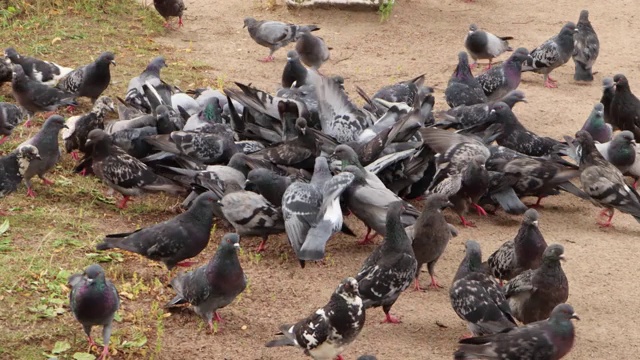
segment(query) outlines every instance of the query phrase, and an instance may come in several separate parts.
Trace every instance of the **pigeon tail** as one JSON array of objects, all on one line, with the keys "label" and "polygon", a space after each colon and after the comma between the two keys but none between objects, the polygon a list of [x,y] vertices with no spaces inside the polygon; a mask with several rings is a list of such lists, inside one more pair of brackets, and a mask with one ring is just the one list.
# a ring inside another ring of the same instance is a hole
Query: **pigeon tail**
[{"label": "pigeon tail", "polygon": [[585,64],[581,63],[582,62],[575,61],[575,67],[574,80],[579,81],[593,81],[594,79],[591,69],[587,69]]},{"label": "pigeon tail", "polygon": [[266,347],[270,347],[289,346],[296,346],[296,345],[292,340],[285,337],[282,337],[282,338],[270,341],[265,344]]},{"label": "pigeon tail", "polygon": [[508,187],[507,189],[491,194],[492,199],[498,203],[507,213],[516,215],[523,214],[528,208],[518,197],[512,187]]},{"label": "pigeon tail", "polygon": [[325,254],[325,249],[326,243],[332,235],[332,223],[328,220],[324,220],[310,229],[302,246],[297,257],[301,260],[310,261],[318,261],[323,259]]}]

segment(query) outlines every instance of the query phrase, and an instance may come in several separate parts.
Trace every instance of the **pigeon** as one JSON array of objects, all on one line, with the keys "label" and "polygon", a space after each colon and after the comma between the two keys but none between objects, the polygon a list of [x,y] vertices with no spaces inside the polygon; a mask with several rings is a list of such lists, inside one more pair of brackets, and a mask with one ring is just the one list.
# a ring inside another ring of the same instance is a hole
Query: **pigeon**
[{"label": "pigeon", "polygon": [[58,89],[50,87],[32,79],[28,78],[20,65],[14,65],[13,70],[12,87],[13,95],[17,102],[21,106],[27,111],[28,119],[25,126],[29,126],[31,117],[38,112],[51,112],[56,110],[59,106],[66,105],[74,105],[73,95],[64,92]]},{"label": "pigeon", "polygon": [[365,310],[356,279],[350,277],[343,280],[332,295],[328,303],[323,307],[318,309],[308,317],[292,325],[280,325],[280,337],[265,344],[266,347],[295,346],[304,349],[304,353],[316,360],[327,360],[342,359],[341,353],[356,339],[365,324]]},{"label": "pigeon", "polygon": [[169,28],[170,26],[168,19],[170,17],[178,17],[178,28],[183,26],[182,18],[184,9],[186,10],[183,0],[154,0],[154,7],[158,12],[165,20],[163,26]]},{"label": "pigeon", "polygon": [[219,322],[223,320],[218,313],[218,310],[225,307],[234,301],[236,297],[244,291],[247,285],[247,280],[240,263],[238,256],[238,251],[240,247],[238,234],[228,233],[223,236],[215,254],[207,264],[187,273],[180,274],[170,282],[177,295],[164,307],[173,307],[180,304],[189,303],[197,314],[208,324],[210,331],[214,332],[213,321]]},{"label": "pigeon", "polygon": [[171,181],[156,174],[143,163],[137,159],[132,157],[123,150],[113,144],[111,138],[102,129],[93,129],[89,134],[85,146],[92,148],[91,156],[93,160],[92,167],[93,171],[104,183],[122,194],[123,198],[117,206],[121,209],[125,208],[131,196],[139,196],[147,192],[165,191],[174,194],[184,193],[184,189]]},{"label": "pigeon", "polygon": [[32,145],[22,145],[7,155],[0,157],[0,198],[4,197],[17,190],[17,188],[24,177],[24,175],[32,161],[39,160],[41,159],[37,148]]},{"label": "pigeon", "polygon": [[508,51],[513,51],[513,49],[509,46],[508,41],[514,39],[511,36],[499,37],[489,32],[479,29],[476,24],[471,24],[465,39],[465,47],[475,62],[471,65],[471,69],[477,67],[477,59],[489,59],[489,64],[486,70],[491,69],[493,59]]},{"label": "pigeon", "polygon": [[59,81],[56,87],[65,92],[80,97],[89,97],[94,104],[109,85],[111,80],[110,69],[111,64],[115,65],[115,55],[111,52],[103,52],[93,63],[80,67],[71,72]]},{"label": "pigeon", "polygon": [[555,69],[565,64],[570,59],[574,52],[574,35],[579,30],[573,22],[568,22],[563,27],[559,33],[531,51],[531,57],[522,65],[522,72],[532,71],[544,75],[544,86],[548,88],[557,88],[557,82],[550,77],[550,73]]},{"label": "pigeon", "polygon": [[254,158],[260,157],[278,165],[284,165],[304,169],[313,169],[316,157],[320,155],[320,144],[316,137],[315,133],[309,130],[306,120],[301,117],[296,120],[295,127],[297,133],[297,137],[274,146],[266,148],[251,155]]},{"label": "pigeon", "polygon": [[477,80],[483,89],[486,96],[489,101],[496,101],[503,97],[511,91],[517,89],[521,80],[521,73],[524,61],[531,58],[526,48],[517,48],[508,59],[501,64],[492,68],[476,77]]},{"label": "pigeon", "polygon": [[4,102],[0,102],[0,134],[3,138],[0,138],[0,145],[7,141],[9,137],[12,133],[13,129],[23,121],[26,114],[21,107],[15,104]]},{"label": "pigeon", "polygon": [[0,85],[7,82],[11,82],[12,76],[12,66],[10,62],[4,57],[0,57]]},{"label": "pigeon", "polygon": [[411,241],[406,232],[400,218],[405,206],[403,202],[397,201],[390,204],[386,219],[386,233],[383,243],[373,251],[364,262],[356,277],[365,308],[382,306],[386,317],[383,323],[400,323],[399,319],[390,314],[390,309],[403,291],[409,287],[416,274],[417,268],[417,262],[411,245]]},{"label": "pigeon", "polygon": [[151,113],[152,109],[151,104],[145,95],[143,86],[147,83],[154,87],[161,85],[160,72],[163,67],[167,67],[164,57],[160,56],[155,58],[148,64],[146,68],[139,76],[132,78],[129,82],[124,102],[129,105],[146,113]]},{"label": "pigeon", "polygon": [[372,355],[362,355],[358,357],[357,360],[377,360],[377,357],[376,357]]},{"label": "pigeon", "polygon": [[66,68],[55,63],[41,60],[32,57],[22,56],[13,48],[7,48],[4,54],[9,63],[15,65],[20,65],[23,69],[26,76],[33,80],[46,85],[51,86],[55,85],[58,81],[73,70],[72,68]]},{"label": "pigeon", "polygon": [[604,158],[606,160],[619,169],[621,173],[625,174],[636,163],[636,144],[634,136],[632,132],[626,130],[617,133],[615,137],[610,142],[602,143],[596,143],[595,146]]},{"label": "pigeon", "polygon": [[[375,93],[372,97],[372,99],[380,99],[392,103],[405,103],[410,106],[412,106],[416,96],[423,87],[425,79],[425,74],[422,74],[417,77],[390,85],[384,86]],[[366,105],[364,107],[365,110],[372,111],[372,109]],[[430,88],[428,92],[433,92]]]},{"label": "pigeon", "polygon": [[525,212],[523,220],[520,228],[514,239],[505,242],[488,258],[487,262],[491,274],[500,280],[500,285],[504,280],[509,281],[526,270],[535,269],[539,267],[542,261],[543,254],[547,246],[538,226],[538,212],[534,209],[530,209]]},{"label": "pigeon", "polygon": [[303,32],[300,36],[296,43],[296,47],[295,48],[302,62],[315,70],[319,69],[323,63],[329,60],[330,56],[329,48],[322,38],[314,36],[309,32]]},{"label": "pigeon", "polygon": [[559,244],[552,244],[545,249],[540,267],[532,270],[526,270],[508,282],[504,289],[504,294],[508,301],[513,314],[516,319],[525,324],[547,319],[556,305],[566,302],[569,294],[569,287],[567,279],[561,266],[560,261],[565,259],[563,246]]},{"label": "pigeon", "polygon": [[303,268],[305,261],[318,261],[324,258],[326,243],[334,233],[340,231],[343,225],[343,218],[340,203],[340,196],[353,181],[355,177],[353,174],[346,172],[331,176],[326,157],[316,157],[314,172],[310,183],[295,182],[287,187],[282,198],[282,209],[287,236]]},{"label": "pigeon", "polygon": [[162,261],[169,271],[176,266],[192,266],[194,262],[182,261],[196,256],[205,249],[209,242],[210,233],[213,226],[213,215],[214,203],[219,199],[211,192],[205,192],[197,197],[192,206],[186,211],[169,220],[131,232],[107,235],[95,248],[99,251],[116,248],[136,253],[155,261]]},{"label": "pigeon", "polygon": [[80,160],[75,150],[78,150],[83,153],[88,153],[89,151],[85,146],[86,141],[90,131],[97,128],[104,129],[104,117],[108,111],[116,112],[112,99],[108,97],[100,97],[95,103],[92,109],[89,113],[83,115],[75,116],[68,118],[65,123],[68,128],[62,131],[62,137],[67,153],[71,153],[74,160]]},{"label": "pigeon", "polygon": [[596,103],[594,106],[592,111],[581,129],[586,131],[590,133],[593,139],[598,142],[603,143],[609,142],[612,138],[612,128],[611,124],[606,123],[604,116],[605,109],[603,103]]},{"label": "pigeon", "polygon": [[458,57],[458,64],[449,81],[445,93],[445,98],[448,105],[452,108],[462,105],[470,106],[471,105],[485,103],[487,102],[487,97],[479,83],[473,76],[469,68],[467,52],[459,52]]},{"label": "pigeon", "polygon": [[590,134],[585,131],[578,131],[576,134],[576,139],[580,146],[577,152],[579,156],[580,172],[581,170],[580,178],[583,189],[591,198],[593,203],[606,209],[600,215],[608,214],[608,222],[598,224],[602,227],[608,227],[612,226],[611,221],[613,217],[615,209],[631,215],[640,223],[640,195],[625,183],[622,173],[612,164],[605,160],[596,147]]},{"label": "pigeon", "polygon": [[[458,130],[463,129],[479,129],[485,126],[488,126],[496,120],[491,116],[491,109],[494,102],[484,103],[467,106],[461,105],[438,114],[442,119],[435,123],[436,127],[446,129],[453,128]],[[523,91],[518,90],[513,90],[498,101],[503,102],[512,109],[516,103],[523,102],[528,102]]]},{"label": "pigeon", "polygon": [[[357,154],[347,145],[341,143],[335,150],[332,156],[342,161],[343,165],[342,171],[350,172],[355,175],[355,178],[350,186],[345,191],[343,197],[348,208],[356,217],[364,222],[368,229],[364,239],[359,242],[360,245],[371,243],[374,238],[379,234],[384,236],[386,232],[387,215],[390,204],[397,201],[402,201],[399,197],[386,187],[378,177],[361,166],[357,159]],[[412,206],[406,202],[401,216],[401,220],[404,226],[412,225],[421,213]],[[377,233],[372,236],[369,235],[372,229]],[[349,163],[354,165],[344,165]]]},{"label": "pigeon", "polygon": [[444,251],[449,241],[452,237],[452,232],[451,228],[455,229],[445,220],[442,210],[453,205],[449,200],[447,195],[441,194],[429,194],[426,199],[424,208],[413,227],[412,245],[413,251],[417,260],[417,271],[415,275],[415,290],[421,290],[418,278],[423,264],[427,264],[429,274],[431,278],[431,282],[430,287],[435,289],[441,287],[436,280],[434,269],[436,263]]},{"label": "pigeon", "polygon": [[495,117],[495,122],[502,125],[502,130],[496,139],[497,144],[524,154],[531,156],[541,156],[553,154],[566,150],[566,146],[557,140],[546,137],[542,137],[528,130],[522,125],[513,112],[505,103],[499,102],[492,105],[492,112]]},{"label": "pigeon", "polygon": [[636,139],[640,139],[640,100],[631,91],[627,78],[622,74],[616,74],[613,79],[615,86],[615,93],[611,101],[609,113],[612,126],[617,129],[624,130],[628,130],[633,132]]},{"label": "pigeon", "polygon": [[611,107],[611,103],[615,95],[615,84],[612,78],[603,78],[603,92],[602,96],[600,100],[604,107],[604,114],[603,114],[605,122],[610,125],[615,126],[612,120],[610,112]]},{"label": "pigeon", "polygon": [[[178,131],[171,132],[170,134],[149,136],[145,140],[159,150],[182,156],[192,161],[207,165],[211,165],[225,163],[238,151],[233,141],[231,132],[226,129],[225,133],[221,131],[215,134]],[[141,160],[147,161],[145,158]]]},{"label": "pigeon", "polygon": [[288,88],[292,87],[295,82],[295,87],[299,87],[305,85],[307,80],[308,72],[307,68],[301,62],[299,54],[294,50],[290,50],[287,54],[287,63],[283,71],[281,85],[284,88]]},{"label": "pigeon", "polygon": [[31,161],[27,169],[23,175],[25,183],[27,186],[27,195],[32,197],[36,196],[34,192],[30,181],[32,177],[37,175],[46,185],[52,185],[53,182],[45,178],[45,174],[55,167],[60,158],[60,154],[58,142],[58,135],[61,129],[66,128],[63,117],[58,115],[53,115],[46,120],[42,128],[37,134],[20,145],[32,145],[37,148],[41,159]]},{"label": "pigeon", "polygon": [[467,240],[465,257],[460,264],[450,289],[449,295],[452,308],[461,319],[466,321],[473,336],[492,335],[517,326],[510,309],[509,304],[497,282],[483,271],[482,262],[482,255],[480,245],[475,240]]},{"label": "pigeon", "polygon": [[285,227],[281,210],[265,199],[262,195],[249,191],[237,191],[226,194],[219,202],[226,220],[232,225],[239,236],[261,236],[262,240],[256,251],[260,252],[265,250],[265,246],[269,235],[281,233],[285,231]]},{"label": "pigeon", "polygon": [[574,36],[574,50],[572,55],[575,66],[574,80],[579,81],[593,81],[592,67],[596,60],[599,54],[599,39],[589,20],[589,14],[588,10],[582,10],[577,25],[577,32]]},{"label": "pigeon", "polygon": [[277,207],[281,207],[284,193],[293,182],[292,178],[288,176],[282,176],[275,173],[272,170],[264,168],[257,168],[250,171],[247,175],[247,180],[244,186],[246,190],[254,191],[261,195],[272,204]]},{"label": "pigeon", "polygon": [[570,304],[560,304],[553,309],[549,319],[544,320],[521,327],[514,328],[497,334],[460,340],[458,349],[453,356],[455,360],[489,359],[520,360],[559,360],[569,353],[574,344],[575,332],[571,319],[580,319]]},{"label": "pigeon", "polygon": [[75,318],[82,326],[88,338],[90,347],[97,347],[91,336],[91,330],[93,326],[103,326],[103,340],[104,348],[98,360],[106,359],[109,355],[109,346],[113,320],[116,312],[119,309],[120,303],[118,292],[112,282],[106,279],[103,268],[97,264],[93,264],[86,268],[82,274],[74,274],[68,279],[68,283],[71,287],[71,291],[69,297],[71,310]]},{"label": "pigeon", "polygon": [[249,34],[254,41],[260,45],[270,49],[269,55],[260,61],[266,62],[270,62],[274,60],[273,54],[279,49],[287,45],[292,42],[297,41],[303,34],[319,30],[321,29],[315,25],[307,25],[303,26],[275,21],[259,20],[249,17],[244,18],[244,25],[248,30]]}]

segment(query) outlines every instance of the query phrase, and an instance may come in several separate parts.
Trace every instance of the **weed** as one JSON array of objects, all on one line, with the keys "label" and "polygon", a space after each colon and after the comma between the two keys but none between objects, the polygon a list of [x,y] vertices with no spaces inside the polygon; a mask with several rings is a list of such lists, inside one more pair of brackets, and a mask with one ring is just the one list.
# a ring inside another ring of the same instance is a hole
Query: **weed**
[{"label": "weed", "polygon": [[391,15],[392,11],[393,8],[395,4],[395,0],[381,0],[381,2],[378,11],[380,15],[380,21],[383,22],[389,19]]}]

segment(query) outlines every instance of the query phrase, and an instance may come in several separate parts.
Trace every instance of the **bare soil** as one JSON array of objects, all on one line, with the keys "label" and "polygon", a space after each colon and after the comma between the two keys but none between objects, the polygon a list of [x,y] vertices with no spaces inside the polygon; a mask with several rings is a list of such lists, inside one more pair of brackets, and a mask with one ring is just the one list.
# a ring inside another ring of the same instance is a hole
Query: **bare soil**
[{"label": "bare soil", "polygon": [[[630,80],[633,89],[640,89],[640,76],[637,64],[637,47],[640,37],[636,23],[640,8],[640,2],[629,0],[604,1],[566,0],[513,1],[479,0],[471,4],[458,0],[398,0],[389,22],[381,23],[377,13],[328,10],[289,11],[283,5],[267,11],[267,4],[245,0],[185,0],[187,8],[184,28],[166,33],[158,42],[173,46],[187,58],[196,59],[210,66],[210,78],[249,83],[269,91],[277,90],[288,48],[277,51],[275,62],[266,64],[257,62],[269,52],[253,42],[242,25],[244,16],[320,25],[319,33],[333,49],[330,61],[323,66],[323,73],[344,75],[347,90],[355,100],[355,84],[372,94],[381,86],[426,73],[426,83],[436,89],[438,109],[444,109],[443,91],[454,66],[469,24],[473,22],[496,34],[514,36],[513,47],[523,46],[531,49],[559,31],[566,21],[577,21],[580,10],[587,7],[601,42],[601,52],[595,68],[598,73],[593,84],[582,85],[573,82],[573,61],[552,73],[559,82],[559,89],[545,89],[541,75],[526,73],[520,86],[530,102],[516,106],[516,115],[530,130],[556,138],[575,133],[601,96],[601,78],[623,71]],[[357,246],[354,239],[340,235],[329,241],[326,264],[309,264],[306,269],[300,269],[284,236],[273,236],[261,261],[250,261],[248,256],[243,257],[243,265],[250,280],[250,287],[240,300],[220,312],[226,321],[215,336],[208,334],[197,316],[187,311],[165,319],[162,358],[258,359],[303,358],[300,349],[286,348],[266,349],[263,344],[272,338],[280,324],[293,322],[324,305],[340,280],[355,273],[374,246]],[[594,222],[599,210],[589,203],[568,195],[544,199],[540,227],[548,243],[563,243],[568,260],[563,266],[571,284],[569,301],[583,319],[577,323],[577,341],[568,359],[636,359],[640,346],[640,331],[635,320],[640,303],[637,275],[640,225],[629,216],[617,213],[614,219],[615,228],[602,230]],[[451,242],[436,268],[440,281],[447,288],[437,291],[418,292],[406,291],[391,310],[403,320],[399,325],[379,324],[384,315],[380,309],[368,311],[366,325],[359,338],[343,353],[348,360],[369,352],[381,359],[451,359],[457,340],[468,330],[451,308],[448,297],[448,286],[464,253],[464,241],[474,238],[481,243],[486,257],[504,241],[514,237],[521,218],[500,213],[482,220],[473,214],[469,217],[478,224],[477,228],[460,228],[460,235]],[[346,220],[361,235],[365,233],[362,224],[352,216]],[[241,242],[245,250],[253,250],[259,240],[246,238]],[[203,263],[215,251],[212,244],[199,258]],[[146,271],[165,277],[163,269],[155,267]],[[224,231],[220,228],[213,237],[217,244]],[[449,221],[459,226],[459,220],[451,213]]]}]

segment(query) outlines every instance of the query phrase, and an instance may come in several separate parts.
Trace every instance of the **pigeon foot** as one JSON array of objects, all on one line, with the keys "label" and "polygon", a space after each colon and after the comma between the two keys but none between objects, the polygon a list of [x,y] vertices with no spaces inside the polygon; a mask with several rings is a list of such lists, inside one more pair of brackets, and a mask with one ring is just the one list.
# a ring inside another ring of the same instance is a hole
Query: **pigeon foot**
[{"label": "pigeon foot", "polygon": [[80,160],[80,157],[77,151],[72,151],[70,154],[73,160],[78,161]]},{"label": "pigeon foot", "polygon": [[119,202],[118,207],[119,209],[123,209],[126,208],[127,204],[128,201],[132,201],[129,196],[123,196],[123,199]]},{"label": "pigeon foot", "polygon": [[43,177],[42,180],[45,185],[53,185],[54,183],[54,182]]},{"label": "pigeon foot", "polygon": [[384,320],[380,323],[385,323],[398,324],[402,322],[396,317],[388,313],[387,312],[385,320]]},{"label": "pigeon foot", "polygon": [[463,227],[476,227],[476,225],[472,222],[467,220],[462,216],[460,216],[461,224],[462,222]]},{"label": "pigeon foot", "polygon": [[5,135],[0,139],[0,145],[7,141],[9,137]]},{"label": "pigeon foot", "polygon": [[262,59],[257,60],[264,63],[271,62],[272,62],[276,59],[271,55],[269,55]]},{"label": "pigeon foot", "polygon": [[260,243],[258,247],[256,248],[256,252],[264,252],[266,248],[266,239],[263,239]]},{"label": "pigeon foot", "polygon": [[430,289],[435,290],[442,288],[444,287],[438,283],[434,276],[431,276],[431,282],[429,286]]},{"label": "pigeon foot", "polygon": [[475,203],[471,204],[475,207],[478,213],[478,215],[483,216],[487,216],[487,212],[484,209],[484,208],[479,205]]},{"label": "pigeon foot", "polygon": [[108,345],[106,345],[103,350],[101,354],[97,359],[98,360],[102,360],[106,359],[109,355]]},{"label": "pigeon foot", "polygon": [[193,261],[183,261],[178,263],[177,262],[176,266],[185,267],[193,266],[197,263]]},{"label": "pigeon foot", "polygon": [[27,190],[27,196],[30,197],[35,198],[36,196],[35,192],[29,187]]}]

